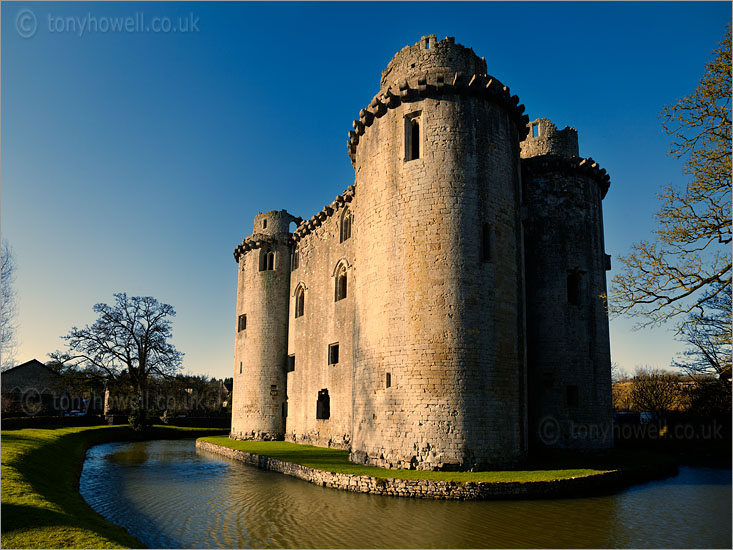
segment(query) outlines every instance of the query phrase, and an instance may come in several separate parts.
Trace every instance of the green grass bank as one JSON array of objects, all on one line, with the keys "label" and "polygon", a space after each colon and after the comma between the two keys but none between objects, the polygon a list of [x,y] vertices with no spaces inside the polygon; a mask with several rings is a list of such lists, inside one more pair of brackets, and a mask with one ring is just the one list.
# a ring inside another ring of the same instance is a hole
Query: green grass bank
[{"label": "green grass bank", "polygon": [[135,432],[126,426],[94,426],[89,427],[39,428],[35,429],[3,430],[0,439],[2,468],[1,495],[1,540],[3,548],[141,548],[142,544],[123,529],[108,522],[90,508],[79,493],[79,478],[87,448],[97,444],[118,441],[189,438],[223,432],[211,429],[156,426],[142,434]]},{"label": "green grass bank", "polygon": [[351,463],[348,459],[348,451],[277,441],[250,441],[232,440],[225,436],[212,436],[199,438],[213,444],[249,453],[267,456],[273,458],[328,472],[389,479],[452,481],[460,483],[475,482],[516,482],[549,481],[594,475],[616,470],[613,462],[621,462],[619,456],[600,460],[586,459],[589,467],[567,467],[561,468],[551,463],[534,465],[528,469],[493,471],[455,472],[389,469]]}]

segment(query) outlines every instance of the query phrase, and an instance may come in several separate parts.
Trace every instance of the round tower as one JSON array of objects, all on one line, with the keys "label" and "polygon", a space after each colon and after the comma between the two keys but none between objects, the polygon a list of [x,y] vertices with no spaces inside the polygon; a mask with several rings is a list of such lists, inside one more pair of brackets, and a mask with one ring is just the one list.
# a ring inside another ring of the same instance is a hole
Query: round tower
[{"label": "round tower", "polygon": [[610,257],[605,254],[601,203],[609,187],[609,176],[591,159],[578,157],[578,133],[573,127],[559,130],[548,119],[539,119],[529,123],[529,135],[522,145],[522,177],[525,206],[525,261],[527,293],[527,325],[530,443],[532,449],[554,448],[600,450],[612,447],[612,419],[609,332],[605,303],[606,287],[605,271],[610,268]]},{"label": "round tower", "polygon": [[486,61],[450,38],[438,42],[433,34],[399,51],[382,74],[380,91],[355,122],[347,143],[359,190],[359,216],[355,218],[355,257],[362,259],[354,276],[355,309],[353,434],[351,460],[380,466],[425,469],[460,469],[517,462],[526,453],[526,403],[525,388],[522,248],[520,215],[520,143],[527,133],[525,109],[503,84],[486,73]]},{"label": "round tower", "polygon": [[282,210],[258,214],[255,218],[253,233],[235,249],[234,256],[239,266],[234,368],[231,439],[283,439],[285,428],[286,379],[291,248],[290,223],[300,220]]}]

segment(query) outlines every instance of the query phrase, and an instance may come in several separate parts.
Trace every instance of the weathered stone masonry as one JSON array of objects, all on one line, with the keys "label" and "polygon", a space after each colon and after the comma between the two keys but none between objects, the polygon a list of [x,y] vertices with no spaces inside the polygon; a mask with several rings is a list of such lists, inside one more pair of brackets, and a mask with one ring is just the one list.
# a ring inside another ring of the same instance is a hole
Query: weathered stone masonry
[{"label": "weathered stone masonry", "polygon": [[[610,435],[610,362],[607,319],[601,296],[606,290],[601,201],[608,188],[608,176],[590,159],[579,159],[576,130],[558,130],[545,118],[530,123],[517,96],[486,71],[486,61],[449,38],[439,42],[431,35],[400,51],[383,72],[379,91],[349,131],[348,152],[355,169],[355,183],[308,221],[277,210],[256,216],[254,233],[234,250],[239,269],[232,438],[284,439],[349,449],[353,461],[389,467],[428,469],[463,469],[516,463],[541,446],[600,450],[611,446]],[[592,435],[577,437],[579,424],[596,426]]]}]

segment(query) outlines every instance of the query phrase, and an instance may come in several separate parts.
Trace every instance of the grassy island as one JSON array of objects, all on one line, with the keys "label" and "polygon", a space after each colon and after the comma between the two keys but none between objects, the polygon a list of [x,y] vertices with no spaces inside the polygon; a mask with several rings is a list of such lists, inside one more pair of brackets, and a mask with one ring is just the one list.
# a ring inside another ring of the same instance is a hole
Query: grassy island
[{"label": "grassy island", "polygon": [[592,464],[584,468],[563,468],[540,465],[526,469],[491,471],[457,472],[391,469],[352,463],[348,459],[348,451],[279,441],[250,441],[232,440],[225,436],[200,437],[204,441],[217,445],[254,454],[261,455],[329,472],[381,478],[467,482],[515,482],[548,481],[586,476],[604,473],[617,469],[607,461]]}]

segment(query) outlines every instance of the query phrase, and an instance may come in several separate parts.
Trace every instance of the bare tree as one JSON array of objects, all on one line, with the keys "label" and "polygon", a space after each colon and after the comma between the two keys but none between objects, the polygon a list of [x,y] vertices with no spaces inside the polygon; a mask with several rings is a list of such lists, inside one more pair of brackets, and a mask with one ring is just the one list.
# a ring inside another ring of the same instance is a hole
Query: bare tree
[{"label": "bare tree", "polygon": [[731,331],[732,327],[731,306],[731,294],[727,292],[714,292],[713,296],[708,300],[705,308],[697,310],[693,313],[681,333],[681,339],[690,346],[686,349],[673,364],[685,371],[695,379],[701,375],[710,375],[711,379],[717,379],[722,385],[730,390],[731,370]]},{"label": "bare tree", "polygon": [[14,286],[16,265],[12,250],[7,241],[3,239],[0,251],[0,370],[6,370],[14,366],[15,362],[16,343],[16,332],[17,326],[16,321],[17,309],[16,296]]},{"label": "bare tree", "polygon": [[129,297],[124,293],[115,294],[115,304],[111,306],[104,303],[98,303],[93,308],[99,317],[94,324],[80,329],[75,327],[63,338],[69,347],[69,353],[52,353],[51,358],[63,364],[73,364],[93,371],[114,381],[121,377],[128,378],[134,391],[131,407],[130,422],[135,429],[142,429],[147,425],[145,396],[149,378],[159,376],[171,376],[181,367],[183,354],[167,341],[172,335],[170,317],[176,316],[172,305],[160,303],[153,297]]},{"label": "bare tree", "polygon": [[688,315],[696,309],[701,310],[720,294],[731,293],[731,29],[730,23],[725,38],[716,49],[696,90],[673,105],[665,108],[662,114],[664,130],[674,138],[670,154],[686,159],[684,172],[692,178],[684,190],[671,185],[666,187],[659,196],[662,204],[656,216],[658,223],[655,242],[641,242],[633,245],[631,254],[618,258],[625,265],[625,270],[614,278],[609,308],[612,313],[640,317],[640,326],[654,325],[673,319],[678,320],[678,330],[682,330],[689,322]]},{"label": "bare tree", "polygon": [[672,373],[656,370],[637,368],[631,383],[630,399],[632,407],[638,411],[648,411],[660,414],[672,410],[680,401],[681,394],[678,376]]}]

